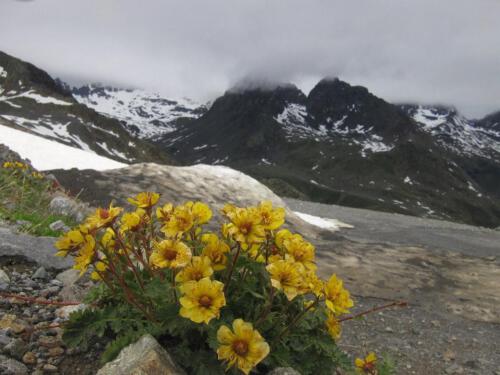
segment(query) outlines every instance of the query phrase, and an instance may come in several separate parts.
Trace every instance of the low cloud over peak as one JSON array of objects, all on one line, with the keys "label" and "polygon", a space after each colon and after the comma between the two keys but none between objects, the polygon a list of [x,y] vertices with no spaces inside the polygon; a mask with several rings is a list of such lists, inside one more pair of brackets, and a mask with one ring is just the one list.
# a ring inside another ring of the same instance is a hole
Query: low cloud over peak
[{"label": "low cloud over peak", "polygon": [[392,102],[436,102],[455,105],[468,116],[479,117],[500,108],[500,50],[498,46],[500,2],[491,0],[464,1],[448,0],[421,0],[417,2],[404,0],[362,1],[317,1],[215,0],[211,1],[195,0],[176,1],[152,0],[142,3],[132,0],[73,0],[19,1],[1,1],[0,49],[33,63],[64,79],[77,83],[97,81],[158,91],[166,95],[210,99],[249,77],[259,82],[294,82],[306,93],[321,77],[338,76],[352,84],[366,86],[372,92]]}]

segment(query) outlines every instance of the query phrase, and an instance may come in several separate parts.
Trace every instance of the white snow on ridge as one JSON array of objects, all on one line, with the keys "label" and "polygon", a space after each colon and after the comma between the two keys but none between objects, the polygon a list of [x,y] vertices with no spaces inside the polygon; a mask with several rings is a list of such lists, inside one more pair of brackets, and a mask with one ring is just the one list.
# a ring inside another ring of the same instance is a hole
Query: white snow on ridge
[{"label": "white snow on ridge", "polygon": [[351,225],[347,224],[335,219],[324,218],[295,211],[295,213],[298,217],[312,225],[320,228],[329,230],[333,231],[337,231],[343,228],[355,228]]},{"label": "white snow on ridge", "polygon": [[0,67],[0,78],[6,78],[8,74],[6,70],[1,66]]},{"label": "white snow on ridge", "polygon": [[74,96],[77,101],[103,114],[125,122],[130,128],[130,132],[136,132],[140,138],[153,138],[173,131],[177,128],[171,123],[180,117],[195,118],[199,117],[199,114],[194,112],[202,105],[198,103],[186,98],[171,100],[163,98],[158,94],[149,93],[143,90],[135,90],[119,89],[96,86],[89,86],[90,93],[87,95],[80,95],[74,92]]},{"label": "white snow on ridge", "polygon": [[66,169],[72,169],[70,168],[85,169],[104,170],[120,168],[127,166],[127,165],[98,155],[94,153],[88,152],[37,136],[25,132],[0,125],[0,142],[19,154],[23,158],[29,159],[37,170]]},{"label": "white snow on ridge", "polygon": [[9,91],[6,96],[0,96],[0,101],[6,102],[11,105],[14,105],[8,101],[19,98],[28,98],[33,100],[40,104],[49,104],[69,106],[74,104],[69,102],[68,102],[51,97],[46,97],[41,95],[37,93],[33,90],[29,90],[27,91],[16,95],[15,92]]}]

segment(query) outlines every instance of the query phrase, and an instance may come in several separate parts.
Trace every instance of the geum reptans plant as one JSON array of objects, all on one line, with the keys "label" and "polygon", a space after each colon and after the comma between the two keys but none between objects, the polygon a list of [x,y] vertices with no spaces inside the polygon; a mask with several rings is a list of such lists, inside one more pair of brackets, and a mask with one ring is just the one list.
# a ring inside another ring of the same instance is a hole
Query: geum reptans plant
[{"label": "geum reptans plant", "polygon": [[176,206],[170,203],[157,207],[160,197],[157,193],[144,192],[129,200],[135,209],[127,212],[119,207],[98,208],[84,223],[68,232],[57,243],[58,255],[74,257],[74,265],[82,274],[88,271],[99,284],[89,293],[87,309],[73,313],[65,328],[64,338],[68,344],[86,346],[99,339],[108,343],[102,359],[111,360],[121,348],[137,339],[144,333],[152,333],[190,374],[222,374],[227,370],[237,373],[264,372],[276,367],[292,367],[304,374],[331,374],[335,368],[350,366],[347,358],[335,344],[341,333],[340,315],[348,313],[353,303],[341,280],[335,274],[328,280],[321,280],[316,273],[315,247],[300,235],[281,228],[285,222],[285,210],[265,201],[257,206],[242,208],[227,204],[221,211],[223,222],[218,224],[220,233],[206,229],[216,227],[211,209],[203,202],[189,202]]}]

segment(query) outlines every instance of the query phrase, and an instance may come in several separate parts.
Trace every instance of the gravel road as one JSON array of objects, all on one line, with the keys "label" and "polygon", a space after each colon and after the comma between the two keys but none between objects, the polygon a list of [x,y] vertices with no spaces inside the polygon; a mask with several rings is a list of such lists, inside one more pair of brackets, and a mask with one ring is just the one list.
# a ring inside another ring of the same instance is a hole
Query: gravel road
[{"label": "gravel road", "polygon": [[500,230],[495,230],[445,221],[422,218],[398,214],[394,214],[347,207],[308,202],[285,198],[285,200],[292,210],[327,218],[334,218],[354,226],[354,228],[341,230],[342,236],[355,241],[373,243],[386,243],[415,246],[419,246],[436,251],[442,250],[459,252],[466,255],[478,257],[495,257],[500,258]]}]

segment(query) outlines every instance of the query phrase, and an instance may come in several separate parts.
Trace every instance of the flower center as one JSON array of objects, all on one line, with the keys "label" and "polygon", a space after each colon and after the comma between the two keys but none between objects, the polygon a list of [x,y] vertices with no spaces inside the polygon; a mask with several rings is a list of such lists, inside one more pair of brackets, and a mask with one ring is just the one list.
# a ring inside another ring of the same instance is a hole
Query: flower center
[{"label": "flower center", "polygon": [[243,223],[241,226],[241,229],[240,229],[243,234],[249,234],[252,228],[252,223],[248,222],[247,223]]},{"label": "flower center", "polygon": [[175,250],[171,249],[165,249],[164,252],[164,258],[170,261],[174,260],[176,258],[177,254],[177,252]]},{"label": "flower center", "polygon": [[234,341],[232,347],[234,351],[234,352],[240,356],[245,356],[248,352],[248,343],[242,340],[236,340],[238,341]]},{"label": "flower center", "polygon": [[196,270],[192,272],[192,279],[198,281],[202,279],[203,278],[203,274],[200,270]]},{"label": "flower center", "polygon": [[207,308],[211,306],[212,304],[212,300],[209,296],[203,295],[199,300],[199,304],[203,307]]},{"label": "flower center", "polygon": [[109,218],[110,215],[109,210],[105,209],[101,209],[100,212],[100,218],[105,219]]}]

